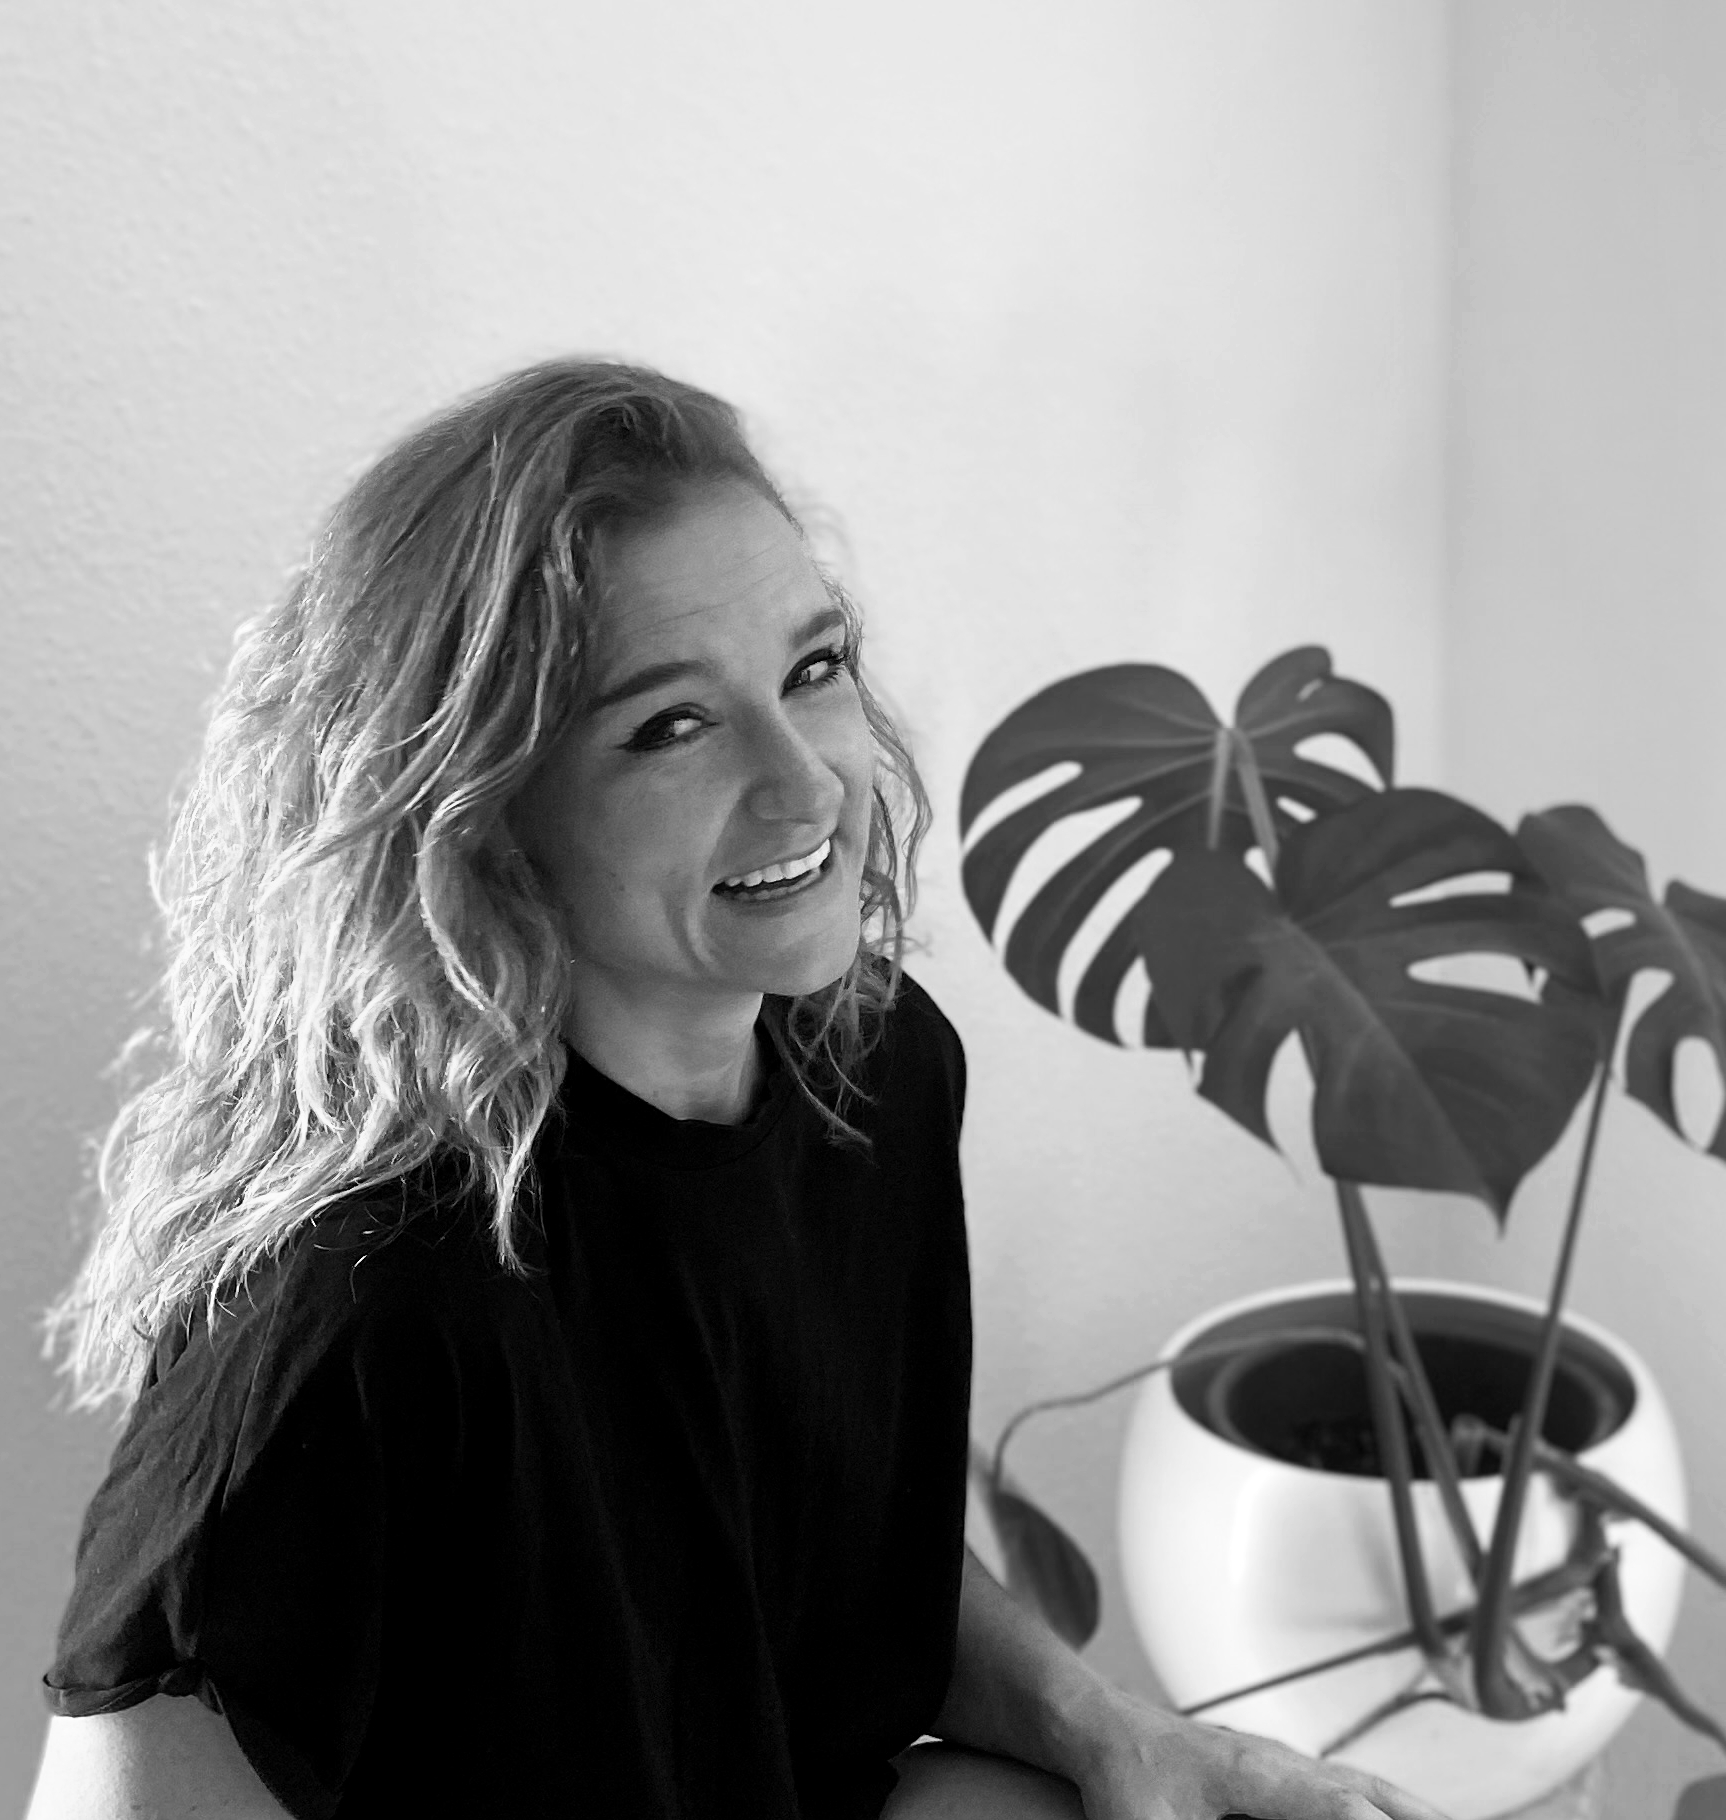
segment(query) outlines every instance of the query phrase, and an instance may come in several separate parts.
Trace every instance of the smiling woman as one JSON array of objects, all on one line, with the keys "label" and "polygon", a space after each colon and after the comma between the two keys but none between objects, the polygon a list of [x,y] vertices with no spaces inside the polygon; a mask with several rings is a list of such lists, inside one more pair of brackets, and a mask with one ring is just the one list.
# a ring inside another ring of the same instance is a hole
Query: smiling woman
[{"label": "smiling woman", "polygon": [[104,1227],[51,1321],[81,1403],[123,1405],[129,1421],[84,1523],[76,1582],[46,1686],[54,1717],[35,1806],[43,1814],[197,1800],[316,1815],[599,1807],[631,1815],[879,1807],[894,1754],[934,1721],[948,1677],[960,1580],[968,1308],[955,1147],[963,1062],[952,1029],[900,973],[901,885],[928,813],[911,761],[862,680],[859,623],[718,399],[649,371],[566,361],[516,375],[408,436],[341,501],[287,599],[243,633],[161,872],[172,945],[154,1068],[107,1140]]},{"label": "smiling woman", "polygon": [[855,629],[782,509],[736,481],[693,493],[662,522],[621,532],[605,543],[589,682],[572,723],[508,813],[507,821],[565,913],[570,934],[571,1042],[616,1079],[678,1116],[732,1119],[749,1110],[764,1068],[752,1034],[764,994],[799,999],[842,977],[858,951],[863,869],[869,846],[876,751],[853,656]]},{"label": "smiling woman", "polygon": [[[1206,1820],[1235,1807],[1275,1820],[1434,1820],[1418,1803],[1137,1704],[1104,1685],[963,1554],[971,1322],[957,1148],[966,1072],[957,1033],[899,965],[911,863],[928,811],[910,759],[863,681],[859,621],[716,398],[643,369],[564,361],[516,375],[408,436],[341,501],[288,598],[242,635],[159,875],[170,946],[159,1033],[102,1154],[103,1223],[78,1277],[48,1316],[80,1405],[120,1404],[127,1423],[83,1523],[74,1585],[45,1687],[52,1714],[31,1820],[144,1813],[335,1816],[605,1813],[645,1820],[858,1820],[875,1815],[1058,1815],[1102,1820]],[[924,1734],[1024,1760],[1015,1768],[939,1747],[904,1753]]]}]

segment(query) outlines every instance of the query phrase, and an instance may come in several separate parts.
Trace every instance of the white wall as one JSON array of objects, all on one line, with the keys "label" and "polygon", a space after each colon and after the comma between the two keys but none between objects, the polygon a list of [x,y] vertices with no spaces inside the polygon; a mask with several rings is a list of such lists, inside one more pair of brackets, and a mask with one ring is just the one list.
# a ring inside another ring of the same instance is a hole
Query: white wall
[{"label": "white wall", "polygon": [[[868,8],[759,0],[746,7],[314,0],[210,6],[191,0],[15,0],[1,29],[5,380],[0,738],[4,744],[0,1092],[8,1187],[0,1396],[0,1806],[21,1796],[43,1723],[34,1686],[68,1582],[75,1520],[101,1469],[107,1434],[47,1411],[50,1383],[25,1320],[69,1273],[78,1141],[111,1107],[99,1076],[149,975],[143,861],[238,618],[275,591],[320,508],[380,440],[467,385],[552,350],[608,350],[662,364],[738,399],[786,476],[837,508],[871,624],[875,671],[910,726],[942,815],[927,858],[922,971],[969,1041],[973,1079],[967,1149],[978,1310],[977,1422],[988,1433],[1023,1399],[1084,1384],[1149,1355],[1174,1325],[1218,1297],[1338,1267],[1326,1203],[1185,1091],[1178,1061],[1108,1052],[1030,1007],[988,955],[958,898],[954,808],[966,757],[1001,713],[1059,672],[1134,657],[1187,667],[1225,704],[1258,661],[1312,638],[1399,704],[1408,776],[1435,776],[1439,742],[1448,63],[1438,0],[1088,0],[877,0]],[[1019,1464],[1107,1566],[1118,1405],[1027,1433]],[[1097,1657],[1118,1674],[1140,1675],[1108,1565],[1112,1617]],[[1397,1256],[1426,1259],[1431,1223],[1395,1218]]]},{"label": "white wall", "polygon": [[[1470,0],[1456,11],[1456,267],[1451,599],[1446,626],[1446,772],[1452,786],[1506,819],[1561,801],[1591,802],[1647,858],[1657,886],[1674,875],[1723,896],[1726,889],[1726,258],[1726,12],[1712,0]],[[1622,1096],[1610,1107],[1573,1299],[1641,1349],[1668,1390],[1689,1453],[1694,1526],[1718,1549],[1726,1545],[1726,1461],[1719,1410],[1726,1383],[1726,1168],[1684,1150],[1650,1115]],[[1561,1214],[1562,1168],[1535,1179],[1502,1247],[1481,1230],[1458,1229],[1458,1269],[1532,1291],[1545,1279]],[[1615,1785],[1644,1803],[1625,1812],[1664,1815],[1684,1778],[1722,1770],[1719,1751],[1645,1710],[1616,1756]],[[1726,1713],[1726,1596],[1692,1576],[1672,1657],[1676,1672],[1715,1714]]]}]

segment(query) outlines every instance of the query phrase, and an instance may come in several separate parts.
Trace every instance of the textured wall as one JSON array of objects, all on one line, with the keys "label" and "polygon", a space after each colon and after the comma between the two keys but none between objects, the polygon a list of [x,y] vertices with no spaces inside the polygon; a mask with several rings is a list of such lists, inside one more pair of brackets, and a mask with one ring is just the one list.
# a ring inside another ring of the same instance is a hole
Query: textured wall
[{"label": "textured wall", "polygon": [[[941,811],[926,870],[923,974],[959,1024],[973,1055],[968,1157],[979,1316],[977,1420],[988,1433],[1023,1399],[1089,1383],[1149,1354],[1174,1325],[1216,1298],[1337,1267],[1325,1200],[1186,1093],[1178,1061],[1113,1054],[1046,1019],[1005,981],[957,900],[954,807],[965,757],[1001,712],[1060,671],[1125,658],[1173,661],[1226,701],[1261,659],[1312,638],[1399,703],[1408,776],[1437,773],[1448,101],[1443,15],[1436,2],[1172,0],[880,0],[866,8],[758,0],[746,8],[305,0],[293,7],[168,0],[14,0],[0,29],[0,223],[10,272],[0,289],[4,748],[0,1092],[6,1184],[0,1368],[0,1806],[20,1801],[43,1724],[34,1686],[68,1580],[75,1523],[109,1445],[97,1425],[53,1414],[29,1319],[70,1270],[80,1140],[111,1110],[101,1073],[149,976],[144,860],[238,618],[274,593],[319,510],[363,455],[421,411],[510,365],[560,349],[608,350],[661,363],[737,398],[788,478],[832,502],[871,623],[875,672],[904,713]],[[1020,1465],[1107,1563],[1119,1406],[1028,1433]],[[1392,1213],[1397,1256],[1432,1265],[1443,1237],[1430,1218]],[[1116,1599],[1098,1658],[1121,1675],[1141,1674]]]},{"label": "textured wall", "polygon": [[[1657,888],[1673,875],[1726,896],[1726,534],[1726,13],[1711,0],[1580,0],[1512,6],[1471,0],[1456,15],[1456,230],[1451,598],[1446,622],[1448,773],[1455,787],[1505,818],[1561,801],[1591,802],[1648,860]],[[1642,1350],[1667,1389],[1689,1456],[1694,1526],[1718,1549],[1726,1545],[1726,1461],[1719,1410],[1726,1379],[1720,1315],[1726,1279],[1726,1168],[1683,1150],[1649,1113],[1620,1097],[1608,1111],[1592,1214],[1578,1257],[1575,1302]],[[1614,1789],[1626,1816],[1663,1816],[1686,1776],[1721,1770],[1718,1750],[1644,1709],[1613,1756]],[[1534,1178],[1504,1245],[1463,1227],[1458,1267],[1531,1291],[1545,1278],[1562,1212],[1563,1168]],[[1676,1672],[1715,1714],[1726,1714],[1726,1596],[1692,1576],[1672,1655]]]}]

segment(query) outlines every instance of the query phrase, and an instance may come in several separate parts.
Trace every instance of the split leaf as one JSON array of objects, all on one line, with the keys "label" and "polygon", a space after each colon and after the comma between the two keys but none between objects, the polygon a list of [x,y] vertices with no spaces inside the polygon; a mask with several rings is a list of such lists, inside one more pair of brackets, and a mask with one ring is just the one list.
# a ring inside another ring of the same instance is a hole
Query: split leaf
[{"label": "split leaf", "polygon": [[1055,1520],[991,1469],[986,1455],[972,1442],[971,1472],[1002,1550],[1008,1592],[1042,1619],[1073,1648],[1080,1649],[1096,1633],[1100,1620],[1100,1592],[1096,1573],[1082,1549]]},{"label": "split leaf", "polygon": [[[978,839],[962,863],[964,893],[984,933],[991,937],[1013,874],[1036,840],[1066,817],[1116,804],[1136,805],[1040,886],[1012,928],[1003,957],[1009,973],[1038,1004],[1058,1010],[1056,982],[1062,958],[1088,915],[1128,869],[1151,854],[1215,847],[1240,857],[1255,843],[1235,755],[1242,744],[1250,751],[1279,833],[1299,826],[1302,814],[1323,814],[1371,795],[1373,787],[1346,770],[1300,755],[1296,747],[1322,734],[1351,742],[1388,784],[1394,765],[1394,721],[1387,701],[1362,684],[1333,676],[1326,651],[1302,646],[1267,664],[1241,692],[1233,729],[1222,723],[1202,693],[1180,673],[1157,665],[1119,665],[1066,677],[1027,700],[987,735],[967,770],[960,806],[961,834],[1003,793],[1058,765],[1077,764],[1079,774],[1012,813]],[[1115,996],[1139,952],[1130,915],[1107,936],[1077,984],[1073,1020],[1091,1035],[1115,1043]],[[1145,1041],[1165,1046],[1168,1038],[1153,1007],[1145,1028]]]},{"label": "split leaf", "polygon": [[[1636,973],[1652,969],[1670,974],[1670,985],[1641,1013],[1630,1033],[1626,1053],[1626,1090],[1682,1137],[1674,1093],[1678,1047],[1688,1037],[1706,1042],[1726,1079],[1726,901],[1672,880],[1659,901],[1653,896],[1642,854],[1617,839],[1601,817],[1586,806],[1566,805],[1524,818],[1517,837],[1527,856],[1579,919],[1602,912],[1617,911],[1629,920],[1594,937],[1594,952],[1603,988],[1615,1005],[1622,1005]],[[1723,1110],[1707,1143],[1707,1152],[1726,1161],[1726,1114]]]},{"label": "split leaf", "polygon": [[[1433,790],[1389,790],[1290,831],[1282,845],[1273,892],[1225,854],[1181,854],[1154,882],[1135,916],[1141,948],[1151,959],[1152,996],[1177,1043],[1204,1056],[1199,1091],[1244,1127],[1271,1143],[1265,1097],[1272,1061],[1287,1036],[1298,1034],[1315,1080],[1314,1137],[1322,1168],[1339,1181],[1462,1192],[1484,1200],[1501,1219],[1517,1184],[1560,1136],[1599,1065],[1604,1013],[1585,934],[1532,870],[1506,829],[1464,803]],[[1477,953],[1510,956],[1543,978],[1538,999],[1416,975],[1420,964]],[[1482,872],[1509,875],[1508,892],[1461,887]]]}]

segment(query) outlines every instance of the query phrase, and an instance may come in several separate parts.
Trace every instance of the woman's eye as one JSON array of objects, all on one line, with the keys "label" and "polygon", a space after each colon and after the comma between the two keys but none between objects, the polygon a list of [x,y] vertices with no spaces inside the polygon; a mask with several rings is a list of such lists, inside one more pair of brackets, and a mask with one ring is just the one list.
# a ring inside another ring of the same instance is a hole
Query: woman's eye
[{"label": "woman's eye", "polygon": [[791,681],[794,686],[817,687],[833,681],[849,668],[850,654],[848,648],[832,648],[815,654],[804,661],[792,675]]},{"label": "woman's eye", "polygon": [[687,729],[701,726],[701,718],[695,713],[685,710],[673,710],[654,717],[637,729],[627,742],[627,749],[634,751],[648,751],[660,749],[676,743],[687,735]]},{"label": "woman's eye", "polygon": [[[692,708],[679,708],[664,711],[646,721],[625,741],[624,749],[633,752],[660,751],[683,743],[708,722],[704,714]],[[832,683],[851,668],[851,651],[847,645],[823,650],[805,659],[789,676],[787,686],[792,689],[817,689]]]}]

